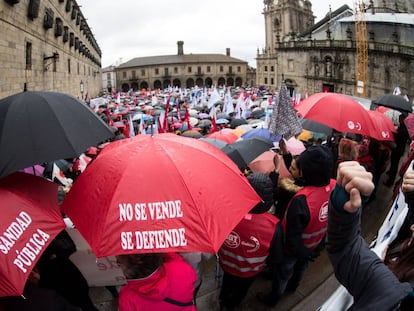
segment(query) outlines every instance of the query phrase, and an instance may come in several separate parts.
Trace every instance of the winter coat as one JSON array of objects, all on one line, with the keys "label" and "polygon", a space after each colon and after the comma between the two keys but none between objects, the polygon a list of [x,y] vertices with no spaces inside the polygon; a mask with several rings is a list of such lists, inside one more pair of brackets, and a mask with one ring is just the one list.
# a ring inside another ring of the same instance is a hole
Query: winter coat
[{"label": "winter coat", "polygon": [[368,245],[360,235],[360,221],[361,209],[354,213],[349,213],[342,208],[345,203],[350,197],[341,186],[337,185],[332,193],[329,205],[327,241],[326,247],[337,279],[348,291],[354,297],[353,311],[364,310],[368,311],[373,310],[377,311],[398,310],[401,302],[412,290],[410,284],[406,283],[401,283],[376,254],[370,250]]},{"label": "winter coat", "polygon": [[[174,253],[165,254],[165,261],[162,266],[149,276],[145,278],[132,280],[128,280],[126,285],[120,290],[119,303],[118,302],[119,311],[151,311],[156,310],[171,311],[186,310],[190,311],[196,309],[194,304],[190,304],[193,300],[194,285],[196,281],[196,273],[192,267],[180,256]],[[187,305],[185,306],[179,306],[177,303],[164,301],[166,298]]]}]

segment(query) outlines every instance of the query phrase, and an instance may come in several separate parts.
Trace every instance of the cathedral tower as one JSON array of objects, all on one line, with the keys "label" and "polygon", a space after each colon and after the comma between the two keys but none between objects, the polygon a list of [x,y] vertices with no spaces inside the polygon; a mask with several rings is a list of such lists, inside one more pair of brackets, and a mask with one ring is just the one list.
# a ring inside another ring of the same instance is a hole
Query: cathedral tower
[{"label": "cathedral tower", "polygon": [[264,0],[264,9],[263,13],[265,18],[266,48],[273,50],[275,46],[275,43],[289,40],[297,36],[295,35],[304,31],[314,24],[314,18],[312,10],[312,3],[308,0]]}]

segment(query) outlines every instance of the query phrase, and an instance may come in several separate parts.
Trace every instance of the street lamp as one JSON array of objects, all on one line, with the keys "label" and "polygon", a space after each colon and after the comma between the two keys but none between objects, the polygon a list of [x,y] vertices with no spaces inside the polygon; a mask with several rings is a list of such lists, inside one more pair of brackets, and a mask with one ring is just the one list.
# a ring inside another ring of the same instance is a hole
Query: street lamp
[{"label": "street lamp", "polygon": [[84,86],[84,84],[82,80],[80,82],[80,88],[81,98],[83,101]]}]

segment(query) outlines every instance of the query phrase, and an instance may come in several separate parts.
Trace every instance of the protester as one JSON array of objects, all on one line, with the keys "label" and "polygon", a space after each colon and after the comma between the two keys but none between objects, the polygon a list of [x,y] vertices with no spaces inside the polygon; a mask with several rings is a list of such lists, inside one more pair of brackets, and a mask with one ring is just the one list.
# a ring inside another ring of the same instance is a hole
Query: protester
[{"label": "protester", "polygon": [[304,188],[298,191],[290,202],[282,222],[284,235],[283,256],[279,262],[273,262],[274,268],[274,273],[271,292],[266,294],[262,293],[258,293],[258,299],[267,305],[274,306],[279,300],[285,291],[295,291],[299,285],[308,266],[309,261],[317,257],[323,247],[327,223],[327,206],[329,196],[336,182],[330,179],[333,165],[333,161],[331,152],[326,146],[316,145],[310,147],[299,155],[298,162],[304,183]]},{"label": "protester", "polygon": [[404,155],[406,146],[409,139],[409,134],[405,124],[404,120],[407,116],[406,112],[399,115],[399,125],[397,131],[394,135],[395,145],[391,152],[390,166],[387,172],[388,178],[384,183],[385,185],[389,187],[393,186],[398,171],[400,159]]},{"label": "protester", "polygon": [[263,200],[250,210],[249,214],[245,216],[233,230],[221,247],[219,251],[219,258],[220,264],[224,272],[222,286],[219,298],[221,310],[236,310],[247,294],[248,290],[258,274],[265,268],[268,254],[272,251],[277,252],[276,226],[280,220],[268,212],[273,203],[273,184],[270,178],[266,175],[262,173],[251,173],[247,177],[251,185]]},{"label": "protester", "polygon": [[[413,310],[413,289],[409,282],[414,281],[412,257],[414,245],[409,244],[405,251],[401,252],[394,262],[390,270],[375,253],[370,250],[367,244],[360,235],[360,224],[361,208],[363,200],[368,198],[374,188],[372,180],[372,174],[368,172],[358,163],[353,161],[341,163],[338,169],[337,184],[331,196],[329,207],[327,250],[334,269],[335,274],[338,280],[348,291],[353,296],[354,302],[351,310]],[[404,182],[403,191],[414,191],[414,175],[410,175]]]},{"label": "protester", "polygon": [[196,310],[193,299],[194,285],[196,281],[196,273],[192,267],[179,255],[174,253],[151,253],[147,254],[117,255],[117,261],[127,280],[127,284],[120,290],[118,306],[120,311],[146,311],[161,310],[165,311],[190,310]]}]

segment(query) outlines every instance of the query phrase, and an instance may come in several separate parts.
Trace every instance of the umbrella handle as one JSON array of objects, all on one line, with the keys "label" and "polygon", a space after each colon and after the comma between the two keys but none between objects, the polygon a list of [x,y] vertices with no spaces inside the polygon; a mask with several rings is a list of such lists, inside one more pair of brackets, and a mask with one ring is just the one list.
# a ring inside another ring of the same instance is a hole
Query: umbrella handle
[{"label": "umbrella handle", "polygon": [[221,288],[222,284],[223,272],[222,268],[219,262],[219,256],[220,255],[216,254],[216,260],[215,277],[215,282],[216,288]]}]

